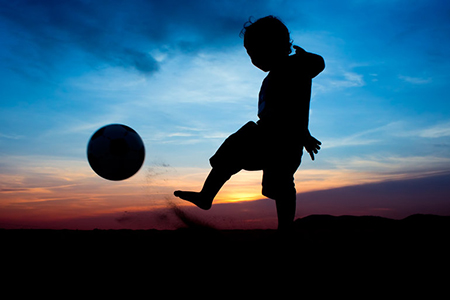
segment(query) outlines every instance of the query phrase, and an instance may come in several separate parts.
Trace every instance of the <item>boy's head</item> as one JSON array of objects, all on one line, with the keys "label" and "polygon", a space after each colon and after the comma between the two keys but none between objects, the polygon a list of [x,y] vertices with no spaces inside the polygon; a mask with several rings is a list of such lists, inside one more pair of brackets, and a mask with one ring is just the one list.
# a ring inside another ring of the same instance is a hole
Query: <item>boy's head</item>
[{"label": "boy's head", "polygon": [[259,19],[254,22],[247,22],[241,32],[244,38],[244,45],[254,65],[264,71],[270,71],[277,62],[282,58],[288,56],[291,52],[291,48],[292,44],[289,32],[286,26],[277,18],[273,16],[268,16]]}]

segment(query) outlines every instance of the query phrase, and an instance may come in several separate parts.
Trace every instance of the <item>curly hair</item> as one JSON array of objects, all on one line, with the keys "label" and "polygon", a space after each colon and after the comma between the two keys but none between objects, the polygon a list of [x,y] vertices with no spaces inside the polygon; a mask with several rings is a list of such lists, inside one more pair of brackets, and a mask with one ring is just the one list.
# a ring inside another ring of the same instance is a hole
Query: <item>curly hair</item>
[{"label": "curly hair", "polygon": [[289,30],[281,20],[274,16],[270,15],[259,19],[253,22],[252,17],[244,24],[239,36],[244,39],[244,45],[250,43],[255,40],[265,40],[270,41],[270,44],[285,48],[288,53],[291,54],[292,39],[291,41]]}]

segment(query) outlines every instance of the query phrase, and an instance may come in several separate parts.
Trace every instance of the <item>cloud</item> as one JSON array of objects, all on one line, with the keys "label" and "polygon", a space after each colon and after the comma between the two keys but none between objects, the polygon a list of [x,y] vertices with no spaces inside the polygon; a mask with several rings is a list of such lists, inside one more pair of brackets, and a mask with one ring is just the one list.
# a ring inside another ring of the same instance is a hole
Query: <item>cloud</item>
[{"label": "cloud", "polygon": [[32,61],[36,69],[52,70],[68,56],[75,57],[77,50],[87,54],[96,60],[114,66],[133,68],[142,73],[147,74],[154,72],[159,68],[155,59],[147,53],[145,45],[140,45],[133,34],[128,37],[126,27],[127,21],[133,16],[129,15],[121,21],[120,16],[121,14],[137,8],[117,2],[104,3],[103,1],[90,2],[84,1],[24,1],[10,1],[1,6],[0,15],[7,23],[11,33],[15,33],[11,43],[12,51],[17,50],[22,58],[26,61]]},{"label": "cloud", "polygon": [[332,74],[324,79],[322,84],[317,85],[319,90],[325,90],[325,87],[327,87],[326,90],[332,91],[336,91],[336,89],[359,87],[365,86],[365,82],[362,75],[354,72],[348,71],[343,71],[339,73]]},{"label": "cloud", "polygon": [[431,138],[439,138],[446,137],[450,136],[450,122],[446,122],[440,123],[433,125],[423,126],[420,128],[413,128],[415,124],[411,124],[404,122],[398,121],[400,122],[393,122],[391,128],[390,132],[393,136],[400,137],[408,137]]},{"label": "cloud", "polygon": [[30,190],[26,188],[2,188],[1,190],[0,188],[0,192],[25,192]]},{"label": "cloud", "polygon": [[19,135],[13,134],[5,134],[0,132],[0,138],[8,139],[13,140],[17,140],[22,138],[24,137]]},{"label": "cloud", "polygon": [[380,181],[382,180],[414,178],[445,172],[450,169],[450,158],[439,156],[430,155],[426,156],[420,156],[416,155],[406,156],[369,155],[365,156],[356,156],[345,159],[333,159],[329,160],[338,170],[351,170],[355,172],[360,172],[363,179],[363,173],[367,173],[370,177]]},{"label": "cloud", "polygon": [[408,83],[419,85],[427,84],[432,82],[432,79],[429,77],[425,78],[419,77],[415,77],[399,75],[399,78],[404,81]]},{"label": "cloud", "polygon": [[344,147],[355,146],[370,145],[381,141],[383,137],[379,133],[383,133],[395,131],[398,126],[399,122],[392,122],[385,125],[355,133],[351,135],[337,138],[331,138],[327,139],[326,146],[327,148]]},{"label": "cloud", "polygon": [[366,86],[366,83],[364,79],[364,75],[353,71],[351,67],[347,66],[344,61],[337,62],[330,59],[329,63],[327,62],[327,66],[324,72],[317,78],[321,79],[313,82],[313,92],[323,93],[330,92],[335,93],[339,90],[351,88],[356,88]]},{"label": "cloud", "polygon": [[[409,123],[411,122],[401,121],[395,121],[384,125],[352,134],[347,136],[342,136],[335,138],[331,137],[326,139],[326,148],[330,149],[331,148],[370,145],[380,143],[395,143],[392,138],[396,138],[396,142],[400,138],[411,138],[415,139],[419,138],[432,139],[444,138],[450,136],[450,122],[439,123],[434,125],[423,126],[419,128],[413,128],[418,125]],[[445,145],[446,143],[441,144]]]},{"label": "cloud", "polygon": [[360,87],[365,85],[365,83],[363,79],[363,75],[352,72],[344,72],[343,77],[344,75],[345,80],[346,84],[344,84],[344,87]]},{"label": "cloud", "polygon": [[450,122],[445,123],[439,124],[429,128],[419,131],[418,134],[420,137],[431,138],[437,138],[450,136]]},{"label": "cloud", "polygon": [[[195,53],[206,47],[216,47],[222,50],[231,37],[238,42],[238,33],[246,19],[235,12],[235,8],[242,4],[244,9],[250,10],[251,5],[244,2],[231,4],[226,1],[196,1],[182,2],[174,0],[159,1],[155,0],[151,1],[138,0],[134,1],[103,1],[69,0],[65,1],[53,0],[41,1],[20,0],[4,2],[0,10],[0,23],[4,23],[8,29],[5,43],[9,48],[9,59],[14,58],[9,67],[18,71],[27,68],[29,72],[41,75],[47,75],[69,58],[86,61],[94,67],[98,67],[104,64],[117,67],[134,69],[142,74],[148,75],[158,71],[161,59],[176,51],[187,53]],[[264,8],[269,1],[263,1],[257,5]]]}]

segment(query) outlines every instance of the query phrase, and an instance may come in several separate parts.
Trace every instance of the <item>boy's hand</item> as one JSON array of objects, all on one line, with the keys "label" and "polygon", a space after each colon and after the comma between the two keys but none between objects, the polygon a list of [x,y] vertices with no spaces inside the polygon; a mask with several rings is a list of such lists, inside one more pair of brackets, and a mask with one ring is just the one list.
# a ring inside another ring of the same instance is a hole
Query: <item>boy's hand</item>
[{"label": "boy's hand", "polygon": [[306,51],[302,48],[296,45],[293,45],[293,47],[296,51],[295,50],[295,54],[299,55],[300,54],[306,53]]},{"label": "boy's hand", "polygon": [[310,135],[304,147],[308,153],[309,153],[312,160],[314,161],[315,157],[314,158],[314,154],[317,154],[320,149],[321,142],[315,138],[311,136]]}]

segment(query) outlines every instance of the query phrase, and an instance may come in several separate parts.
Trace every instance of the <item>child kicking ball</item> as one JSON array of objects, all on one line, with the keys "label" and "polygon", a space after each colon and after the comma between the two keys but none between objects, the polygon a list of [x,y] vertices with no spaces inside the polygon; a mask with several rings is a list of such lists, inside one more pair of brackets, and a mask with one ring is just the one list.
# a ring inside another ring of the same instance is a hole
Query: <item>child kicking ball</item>
[{"label": "child kicking ball", "polygon": [[258,122],[250,121],[233,134],[228,137],[210,159],[211,170],[200,192],[182,191],[174,191],[175,196],[193,203],[200,208],[206,210],[211,208],[214,198],[224,184],[235,174],[242,170],[263,170],[262,195],[275,200],[278,219],[278,230],[286,230],[292,227],[296,210],[296,191],[294,181],[294,174],[300,165],[303,148],[310,154],[312,161],[320,148],[320,142],[311,136],[308,128],[312,79],[324,70],[325,65],[322,57],[308,52],[297,46],[293,46],[295,54],[291,55],[292,42],[287,28],[277,17],[267,16],[245,26],[242,32],[244,39],[244,46],[254,66],[268,73],[263,82],[259,93],[258,112]]}]

